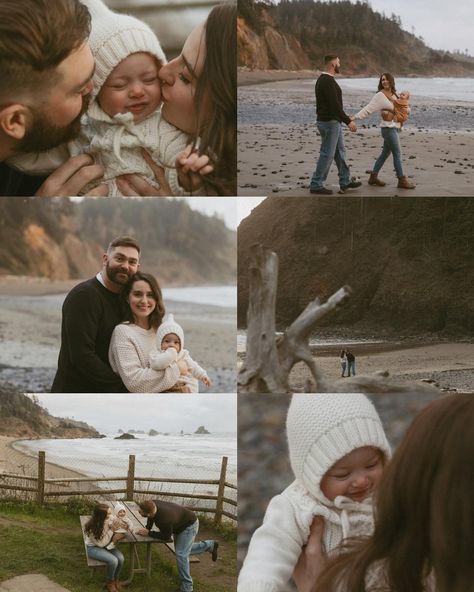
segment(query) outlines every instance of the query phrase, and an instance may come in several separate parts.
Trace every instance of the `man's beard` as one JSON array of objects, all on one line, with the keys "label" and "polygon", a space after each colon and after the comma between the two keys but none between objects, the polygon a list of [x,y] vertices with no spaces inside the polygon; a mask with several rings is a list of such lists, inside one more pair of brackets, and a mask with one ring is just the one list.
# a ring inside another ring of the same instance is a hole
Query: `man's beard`
[{"label": "man's beard", "polygon": [[90,95],[86,95],[83,99],[81,110],[77,117],[65,127],[58,127],[41,108],[31,108],[33,116],[33,122],[31,127],[25,134],[15,147],[15,151],[19,153],[39,152],[51,149],[72,140],[78,136],[81,128],[81,118],[89,106],[90,99]]},{"label": "man's beard", "polygon": [[334,70],[336,74],[340,73],[340,66],[336,65],[334,66]]},{"label": "man's beard", "polygon": [[[132,274],[128,272],[121,269],[112,268],[107,261],[106,266],[106,273],[109,280],[114,283],[121,286],[125,285],[128,281]],[[124,274],[128,277],[124,280],[116,276],[120,274]]]}]

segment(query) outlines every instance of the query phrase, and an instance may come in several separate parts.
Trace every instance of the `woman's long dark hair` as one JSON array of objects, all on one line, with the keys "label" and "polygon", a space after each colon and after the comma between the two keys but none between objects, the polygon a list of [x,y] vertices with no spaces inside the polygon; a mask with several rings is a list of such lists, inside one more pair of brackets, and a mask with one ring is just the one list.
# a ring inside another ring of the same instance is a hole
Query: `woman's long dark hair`
[{"label": "woman's long dark hair", "polygon": [[378,91],[379,91],[383,90],[382,79],[384,77],[388,80],[392,94],[394,94],[398,96],[396,92],[395,81],[394,76],[390,73],[382,73],[380,77],[378,87]]},{"label": "woman's long dark hair", "polygon": [[365,579],[376,561],[381,560],[386,573],[388,589],[392,592],[422,592],[426,590],[426,578],[431,572],[435,577],[437,592],[466,592],[472,589],[474,578],[474,563],[471,558],[474,544],[473,460],[474,456],[474,395],[457,394],[443,397],[431,403],[416,416],[384,473],[376,501],[375,531],[371,538],[349,543],[339,556],[331,560],[317,581],[316,592],[365,592]]},{"label": "woman's long dark hair", "polygon": [[103,503],[99,503],[94,507],[93,512],[91,517],[84,527],[84,529],[87,534],[91,534],[94,538],[99,539],[103,536],[104,524],[108,514],[109,506]]},{"label": "woman's long dark hair", "polygon": [[135,319],[131,310],[128,299],[134,283],[138,281],[144,281],[148,283],[155,298],[156,304],[155,308],[149,317],[149,328],[157,329],[162,322],[165,312],[161,289],[158,282],[154,276],[150,274],[139,271],[128,280],[121,293],[123,311],[123,319],[132,323],[135,323]]},{"label": "woman's long dark hair", "polygon": [[203,69],[197,81],[194,99],[194,108],[197,120],[194,137],[200,139],[199,152],[208,154],[215,167],[214,172],[202,178],[207,192],[211,194],[233,196],[237,195],[236,132],[237,127],[236,114],[237,97],[236,70],[236,42],[237,8],[235,3],[226,3],[214,7],[209,14],[205,26],[205,37],[206,53]]}]

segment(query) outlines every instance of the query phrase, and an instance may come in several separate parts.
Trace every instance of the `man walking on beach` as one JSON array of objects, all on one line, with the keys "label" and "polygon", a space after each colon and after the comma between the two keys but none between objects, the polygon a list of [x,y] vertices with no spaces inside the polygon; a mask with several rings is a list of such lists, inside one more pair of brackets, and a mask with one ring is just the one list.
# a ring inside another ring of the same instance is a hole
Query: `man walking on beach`
[{"label": "man walking on beach", "polygon": [[348,350],[346,352],[347,363],[348,365],[348,376],[350,377],[352,372],[352,376],[355,376],[355,357],[353,353]]},{"label": "man walking on beach", "polygon": [[340,72],[340,61],[337,55],[332,54],[325,56],[325,71],[321,73],[316,82],[315,88],[317,120],[317,125],[321,138],[320,152],[318,162],[310,183],[310,192],[314,194],[330,195],[334,192],[324,186],[333,160],[335,160],[338,171],[340,189],[339,193],[344,193],[349,189],[360,187],[362,183],[351,177],[349,166],[347,165],[342,126],[342,122],[348,125],[351,132],[355,132],[357,128],[353,120],[343,111],[342,92],[335,79],[335,74]]},{"label": "man walking on beach", "polygon": [[[91,25],[90,12],[79,0],[0,0],[0,70],[2,74],[2,83],[0,89],[0,195],[19,195],[62,196],[77,195],[87,183],[102,176],[104,168],[94,164],[90,155],[80,155],[68,160],[46,179],[24,175],[8,167],[3,161],[15,155],[43,151],[60,145],[76,137],[80,130],[80,118],[87,108],[89,97],[93,87],[94,60],[87,42]],[[98,192],[104,194],[104,186]]]},{"label": "man walking on beach", "polygon": [[94,277],[74,287],[66,297],[62,310],[61,345],[58,362],[58,369],[50,392],[63,393],[113,393],[128,392],[120,378],[110,367],[108,353],[112,332],[121,321],[120,291],[134,273],[138,270],[140,247],[134,238],[122,235],[111,242],[103,256],[102,270]]},{"label": "man walking on beach", "polygon": [[[138,530],[137,533],[143,536],[149,536],[158,540],[169,541],[173,534],[177,567],[180,580],[180,592],[193,592],[193,581],[190,574],[189,561],[189,556],[208,552],[212,553],[212,561],[217,561],[219,543],[215,540],[194,541],[199,529],[199,521],[194,512],[174,503],[155,500],[147,500],[139,504],[139,511],[140,515],[147,518],[146,528]],[[158,527],[159,532],[151,530],[154,525]]]}]

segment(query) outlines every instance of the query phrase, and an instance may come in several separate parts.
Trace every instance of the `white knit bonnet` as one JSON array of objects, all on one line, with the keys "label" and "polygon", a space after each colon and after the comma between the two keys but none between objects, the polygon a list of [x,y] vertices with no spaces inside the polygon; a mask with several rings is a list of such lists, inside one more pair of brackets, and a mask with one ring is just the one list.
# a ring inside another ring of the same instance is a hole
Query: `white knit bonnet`
[{"label": "white knit bonnet", "polygon": [[124,505],[122,503],[118,502],[115,506],[114,509],[114,514],[117,515],[119,511],[123,511],[122,510],[126,511],[126,509]]},{"label": "white knit bonnet", "polygon": [[331,503],[320,489],[320,482],[325,473],[340,459],[355,449],[367,446],[372,446],[381,450],[387,460],[391,455],[390,447],[385,435],[379,416],[374,406],[364,394],[295,394],[292,398],[288,412],[286,426],[291,465],[295,476],[315,498],[327,504]]},{"label": "white knit bonnet", "polygon": [[92,26],[89,43],[96,65],[93,78],[94,86],[92,97],[96,97],[104,83],[114,68],[123,60],[132,54],[139,52],[146,52],[156,57],[162,65],[166,63],[166,58],[155,33],[143,22],[129,15],[119,14],[112,11],[100,0],[80,0],[91,12]]},{"label": "white knit bonnet", "polygon": [[181,345],[181,352],[184,348],[184,332],[182,328],[179,324],[175,322],[173,314],[168,314],[161,325],[158,328],[156,337],[159,348],[163,339],[167,334],[174,333],[179,337]]}]

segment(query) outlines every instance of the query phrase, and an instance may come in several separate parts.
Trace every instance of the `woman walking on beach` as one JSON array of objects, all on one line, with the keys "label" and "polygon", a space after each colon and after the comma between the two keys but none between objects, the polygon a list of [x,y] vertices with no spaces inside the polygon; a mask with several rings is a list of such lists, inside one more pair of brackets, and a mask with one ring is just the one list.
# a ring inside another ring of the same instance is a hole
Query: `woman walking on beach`
[{"label": "woman walking on beach", "polygon": [[106,588],[108,592],[118,592],[121,588],[119,577],[124,561],[124,555],[111,543],[114,532],[114,528],[111,523],[111,509],[107,504],[99,503],[94,508],[91,518],[86,524],[84,528],[86,536],[85,542],[86,542],[87,555],[91,558],[105,563],[107,572],[106,577]]},{"label": "woman walking on beach", "polygon": [[340,354],[340,358],[341,372],[342,372],[341,377],[345,377],[345,373],[347,365],[347,361],[346,352],[345,350],[342,350]]},{"label": "woman walking on beach", "polygon": [[177,383],[185,363],[181,361],[175,361],[163,370],[157,371],[149,367],[150,352],[156,350],[156,336],[158,327],[162,324],[165,311],[161,290],[157,281],[153,275],[137,271],[130,279],[121,293],[125,309],[124,322],[116,326],[113,332],[109,349],[109,361],[114,372],[118,373],[129,392],[150,392],[155,393],[167,391]]},{"label": "woman walking on beach", "polygon": [[387,184],[378,178],[378,174],[390,154],[392,154],[395,171],[398,178],[398,188],[407,189],[412,189],[416,186],[408,180],[404,173],[402,162],[402,154],[400,140],[399,136],[402,124],[393,119],[394,106],[393,101],[398,99],[393,75],[389,73],[383,73],[379,80],[378,91],[367,105],[354,115],[354,119],[363,119],[375,112],[380,111],[382,116],[380,124],[381,132],[384,143],[380,154],[375,162],[368,181],[369,185],[384,186]]},{"label": "woman walking on beach", "polygon": [[466,470],[474,456],[474,395],[456,394],[442,397],[431,403],[416,416],[386,469],[376,497],[375,531],[371,538],[356,539],[346,543],[342,553],[328,560],[321,547],[322,526],[313,520],[310,536],[294,574],[299,592],[376,592],[466,592],[472,589],[474,578],[474,564],[471,559],[474,546],[474,505],[472,497],[472,472]]}]

